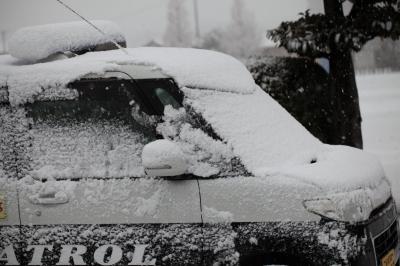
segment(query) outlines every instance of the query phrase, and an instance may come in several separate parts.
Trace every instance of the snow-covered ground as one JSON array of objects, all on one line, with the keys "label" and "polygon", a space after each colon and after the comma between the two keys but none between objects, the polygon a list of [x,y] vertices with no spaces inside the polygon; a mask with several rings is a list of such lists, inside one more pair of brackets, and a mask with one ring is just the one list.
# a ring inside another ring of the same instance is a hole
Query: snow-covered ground
[{"label": "snow-covered ground", "polygon": [[357,78],[360,95],[361,109],[363,120],[363,128],[364,146],[366,151],[373,153],[379,156],[383,164],[387,176],[391,181],[393,188],[393,193],[399,207],[400,205],[400,73],[390,73],[392,74],[360,75]]}]

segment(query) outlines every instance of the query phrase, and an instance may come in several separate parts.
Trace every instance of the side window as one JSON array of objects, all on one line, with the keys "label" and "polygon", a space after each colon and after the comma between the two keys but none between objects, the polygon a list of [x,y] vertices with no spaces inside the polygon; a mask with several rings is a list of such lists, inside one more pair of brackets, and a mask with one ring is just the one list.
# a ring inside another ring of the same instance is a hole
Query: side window
[{"label": "side window", "polygon": [[181,106],[169,92],[164,88],[159,88],[159,87],[154,90],[154,92],[155,94],[162,104],[165,106],[171,105],[173,108],[178,109],[181,107]]},{"label": "side window", "polygon": [[30,150],[31,176],[36,179],[45,179],[106,178],[141,177],[144,173],[141,162],[141,153],[143,146],[156,138],[154,129],[136,121],[131,112],[138,107],[133,96],[135,88],[129,83],[113,81],[104,83],[94,82],[78,88],[79,98],[75,100],[61,101],[48,101],[36,102],[28,106],[28,115],[31,119],[30,134],[32,140]]},{"label": "side window", "polygon": [[169,79],[158,79],[154,80],[142,80],[138,81],[139,85],[146,97],[151,103],[155,107],[156,115],[161,116],[164,112],[164,108],[169,105],[176,109],[182,108],[183,94],[179,90],[173,80]]}]

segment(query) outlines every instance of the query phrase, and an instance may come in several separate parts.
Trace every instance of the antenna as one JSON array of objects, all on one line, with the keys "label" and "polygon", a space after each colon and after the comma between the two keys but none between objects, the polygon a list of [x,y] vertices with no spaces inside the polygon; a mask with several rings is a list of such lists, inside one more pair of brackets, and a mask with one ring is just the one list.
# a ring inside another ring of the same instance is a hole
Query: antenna
[{"label": "antenna", "polygon": [[72,12],[83,20],[100,33],[109,39],[116,47],[122,51],[127,55],[129,55],[129,53],[120,45],[116,42],[103,31],[88,20],[62,1],[60,0],[55,0],[58,2],[66,8]]}]

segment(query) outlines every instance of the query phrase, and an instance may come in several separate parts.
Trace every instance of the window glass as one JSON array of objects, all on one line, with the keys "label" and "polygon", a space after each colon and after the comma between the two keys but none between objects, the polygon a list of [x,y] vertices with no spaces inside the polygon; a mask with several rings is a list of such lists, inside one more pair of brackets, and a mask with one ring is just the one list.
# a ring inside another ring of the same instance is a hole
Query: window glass
[{"label": "window glass", "polygon": [[[78,100],[66,101],[57,101],[37,102],[29,106],[28,114],[32,119],[30,133],[32,144],[30,149],[31,167],[31,176],[38,179],[61,178],[105,178],[138,177],[143,176],[144,172],[141,163],[141,152],[144,145],[156,138],[154,129],[136,121],[131,114],[133,109],[139,109],[140,100],[134,99],[135,89],[131,84],[118,82],[103,83],[96,82],[78,88],[80,96]],[[137,115],[145,113],[140,111]]]},{"label": "window glass", "polygon": [[155,108],[155,115],[159,116],[163,116],[165,106],[171,105],[173,108],[178,109],[182,106],[183,96],[176,85],[172,80],[168,79],[158,79],[156,80],[138,80],[138,85],[142,90],[146,97],[151,103]]},{"label": "window glass", "polygon": [[154,92],[157,97],[161,102],[164,106],[172,105],[170,106],[174,107],[172,108],[179,109],[181,106],[167,90],[163,88],[155,88]]}]

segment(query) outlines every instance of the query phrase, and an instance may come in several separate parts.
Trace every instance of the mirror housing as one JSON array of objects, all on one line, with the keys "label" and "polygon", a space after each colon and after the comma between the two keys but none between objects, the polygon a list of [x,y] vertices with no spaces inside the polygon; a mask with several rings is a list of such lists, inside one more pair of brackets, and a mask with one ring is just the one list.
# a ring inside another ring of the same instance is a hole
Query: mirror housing
[{"label": "mirror housing", "polygon": [[146,175],[151,176],[166,177],[170,177],[179,176],[185,174],[187,170],[187,165],[184,154],[178,145],[173,142],[168,140],[163,139],[161,140],[157,140],[148,144],[144,146],[142,153],[142,162]]}]

